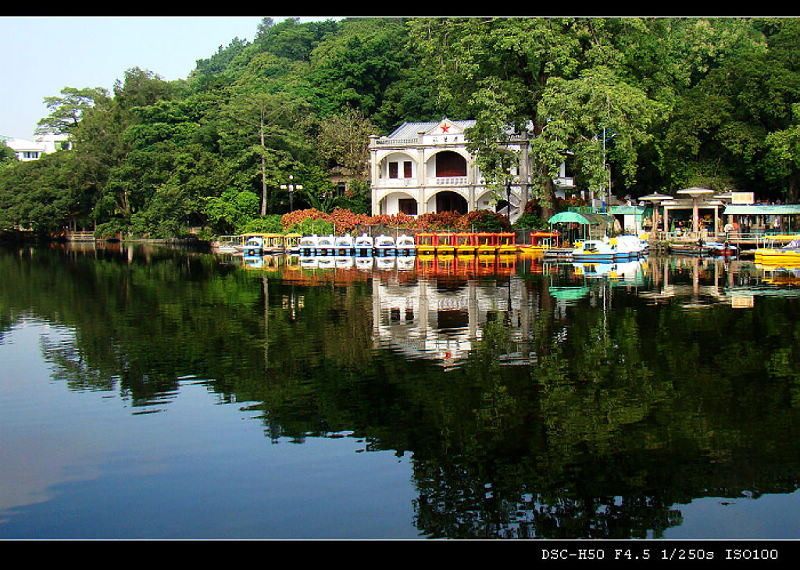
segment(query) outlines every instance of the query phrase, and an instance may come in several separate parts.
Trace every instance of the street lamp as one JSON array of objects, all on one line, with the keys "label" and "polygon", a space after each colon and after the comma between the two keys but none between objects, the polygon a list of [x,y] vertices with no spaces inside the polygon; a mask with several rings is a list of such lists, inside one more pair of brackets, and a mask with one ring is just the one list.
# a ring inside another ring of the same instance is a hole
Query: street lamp
[{"label": "street lamp", "polygon": [[285,185],[280,185],[280,189],[284,190],[288,190],[289,194],[290,211],[293,211],[293,194],[294,190],[302,190],[303,186],[299,184],[294,185],[293,180],[293,176],[289,174],[289,184]]}]

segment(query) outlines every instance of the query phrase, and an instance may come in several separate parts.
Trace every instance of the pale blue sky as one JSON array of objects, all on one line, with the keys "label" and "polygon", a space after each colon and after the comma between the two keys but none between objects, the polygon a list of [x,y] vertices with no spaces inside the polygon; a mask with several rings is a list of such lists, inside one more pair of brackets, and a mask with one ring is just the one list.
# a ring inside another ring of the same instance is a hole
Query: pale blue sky
[{"label": "pale blue sky", "polygon": [[[31,139],[38,120],[49,114],[42,98],[58,95],[63,87],[103,87],[110,92],[116,80],[122,78],[126,70],[135,67],[149,70],[168,80],[186,78],[199,59],[208,58],[236,37],[252,42],[263,16],[227,16],[165,17],[152,16],[106,17],[9,17],[0,17],[0,135]],[[271,16],[277,23],[287,16]]]}]

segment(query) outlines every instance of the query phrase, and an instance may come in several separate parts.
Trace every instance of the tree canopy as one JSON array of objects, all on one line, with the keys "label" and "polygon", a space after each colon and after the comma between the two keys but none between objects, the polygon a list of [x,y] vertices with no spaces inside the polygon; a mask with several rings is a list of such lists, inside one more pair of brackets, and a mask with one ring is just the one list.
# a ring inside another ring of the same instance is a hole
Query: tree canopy
[{"label": "tree canopy", "polygon": [[[40,121],[38,130],[72,135],[72,149],[33,163],[4,159],[0,171],[0,230],[20,227],[50,231],[70,226],[170,238],[200,227],[207,235],[231,232],[289,211],[288,176],[303,188],[294,192],[294,209],[369,211],[367,140],[370,134],[384,135],[405,121],[435,121],[445,117],[477,120],[466,136],[489,183],[508,177],[509,161],[498,144],[514,133],[530,132],[534,183],[528,198],[555,209],[552,179],[564,158],[580,189],[635,196],[699,185],[719,190],[753,191],[760,199],[797,201],[800,181],[800,23],[793,18],[354,18],[308,22],[263,18],[252,42],[235,38],[212,55],[198,54],[197,65],[183,80],[165,81],[153,70],[126,69],[111,90],[71,86],[44,100],[50,113]],[[335,170],[354,177],[348,194],[337,193],[328,174]]]}]

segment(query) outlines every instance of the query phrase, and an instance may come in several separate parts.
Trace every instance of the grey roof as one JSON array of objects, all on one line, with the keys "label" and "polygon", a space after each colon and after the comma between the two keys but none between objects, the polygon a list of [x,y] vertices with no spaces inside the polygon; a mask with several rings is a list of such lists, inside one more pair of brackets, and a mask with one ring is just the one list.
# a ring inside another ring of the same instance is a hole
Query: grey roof
[{"label": "grey roof", "polygon": [[[420,131],[426,132],[443,122],[441,121],[419,122],[412,122],[404,123],[385,138],[409,139],[416,137]],[[455,120],[445,119],[450,123],[455,125],[459,128],[463,130],[475,125],[476,120]]]}]

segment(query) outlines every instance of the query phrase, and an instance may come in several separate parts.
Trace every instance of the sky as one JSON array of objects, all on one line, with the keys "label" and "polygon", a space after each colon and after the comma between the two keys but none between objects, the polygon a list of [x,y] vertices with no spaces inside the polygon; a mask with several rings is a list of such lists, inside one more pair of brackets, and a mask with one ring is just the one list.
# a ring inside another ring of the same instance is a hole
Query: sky
[{"label": "sky", "polygon": [[[137,67],[151,71],[168,81],[187,77],[194,68],[198,59],[207,59],[236,37],[252,42],[263,16],[157,16],[91,17],[0,16],[0,135],[31,140],[38,120],[50,114],[42,99],[49,96],[58,96],[64,87],[103,87],[111,93],[115,82],[123,77],[126,70]],[[282,21],[286,16],[271,16],[275,22]],[[313,18],[304,16],[301,21]]]}]

